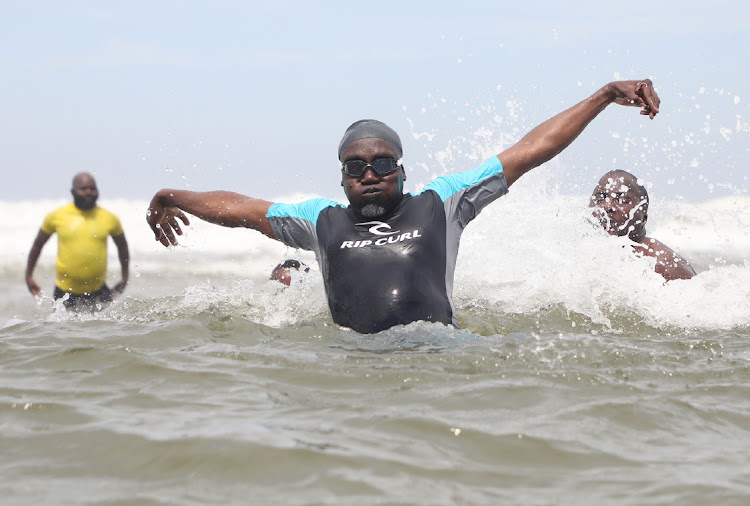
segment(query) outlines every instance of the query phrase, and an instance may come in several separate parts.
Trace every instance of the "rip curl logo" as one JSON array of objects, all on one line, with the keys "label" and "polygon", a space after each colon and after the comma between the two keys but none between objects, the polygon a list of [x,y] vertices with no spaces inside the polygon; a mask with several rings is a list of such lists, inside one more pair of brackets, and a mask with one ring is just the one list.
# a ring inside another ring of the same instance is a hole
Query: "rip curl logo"
[{"label": "rip curl logo", "polygon": [[380,238],[373,240],[343,241],[339,249],[350,248],[357,248],[373,246],[384,246],[389,244],[393,244],[415,239],[421,237],[421,235],[418,229],[411,232],[400,233],[400,231],[392,231],[391,226],[386,223],[378,221],[358,223],[355,226],[370,226],[368,231],[375,236],[380,236]]},{"label": "rip curl logo", "polygon": [[369,221],[371,222],[358,223],[354,226],[366,226],[371,225],[369,232],[374,235],[381,236],[387,236],[397,234],[400,232],[398,231],[391,231],[391,226],[385,222],[375,221]]}]

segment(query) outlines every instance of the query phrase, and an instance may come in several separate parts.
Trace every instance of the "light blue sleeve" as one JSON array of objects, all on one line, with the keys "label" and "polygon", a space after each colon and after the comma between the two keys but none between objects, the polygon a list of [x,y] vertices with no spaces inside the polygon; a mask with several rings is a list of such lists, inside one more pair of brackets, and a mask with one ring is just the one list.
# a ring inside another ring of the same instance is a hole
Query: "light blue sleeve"
[{"label": "light blue sleeve", "polygon": [[266,216],[277,239],[288,246],[317,252],[317,233],[316,226],[319,215],[325,208],[337,206],[346,207],[341,204],[328,199],[316,198],[296,204],[275,203],[270,206]]},{"label": "light blue sleeve", "polygon": [[311,222],[314,227],[317,223],[318,216],[322,210],[328,207],[338,206],[343,207],[341,204],[331,200],[320,198],[315,198],[295,204],[275,203],[271,205],[267,213],[267,218],[291,218],[305,220]]},{"label": "light blue sleeve", "polygon": [[500,160],[494,156],[475,169],[465,172],[443,176],[439,177],[427,186],[424,191],[434,190],[443,201],[449,233],[458,236],[465,226],[479,214],[484,207],[508,192],[508,188]]},{"label": "light blue sleeve", "polygon": [[425,187],[424,191],[431,190],[435,191],[440,197],[443,202],[447,201],[450,197],[463,190],[480,183],[485,180],[491,177],[502,173],[503,169],[500,161],[495,155],[474,170],[472,170],[460,173],[440,176]]}]

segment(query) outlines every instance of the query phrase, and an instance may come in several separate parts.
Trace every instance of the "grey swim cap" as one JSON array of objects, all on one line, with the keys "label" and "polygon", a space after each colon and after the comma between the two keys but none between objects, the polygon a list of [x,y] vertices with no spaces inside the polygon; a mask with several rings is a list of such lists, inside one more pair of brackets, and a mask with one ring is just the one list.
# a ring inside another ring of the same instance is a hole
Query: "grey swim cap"
[{"label": "grey swim cap", "polygon": [[343,153],[352,142],[362,139],[369,138],[376,138],[384,140],[390,144],[396,150],[399,160],[402,156],[402,147],[400,139],[397,133],[391,128],[384,123],[371,119],[365,119],[353,123],[346,131],[340,143],[338,153],[340,161]]}]

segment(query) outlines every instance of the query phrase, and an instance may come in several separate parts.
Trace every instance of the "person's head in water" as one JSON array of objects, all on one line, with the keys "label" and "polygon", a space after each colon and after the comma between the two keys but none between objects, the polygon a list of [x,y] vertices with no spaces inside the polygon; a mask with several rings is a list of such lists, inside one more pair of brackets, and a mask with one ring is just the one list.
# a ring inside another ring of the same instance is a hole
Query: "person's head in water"
[{"label": "person's head in water", "polygon": [[310,270],[307,265],[297,260],[289,259],[278,265],[272,271],[270,279],[277,281],[287,286],[291,286],[292,274],[292,270],[299,271],[301,268],[306,274]]},{"label": "person's head in water", "polygon": [[98,196],[98,190],[95,180],[91,174],[87,173],[78,173],[73,179],[71,193],[76,207],[82,210],[90,210],[95,207]]},{"label": "person's head in water", "polygon": [[649,197],[646,188],[638,182],[637,178],[628,172],[620,170],[615,170],[607,173],[600,179],[590,199],[590,207],[594,208],[594,214],[601,224],[610,235],[625,236],[636,242],[640,242],[646,235],[645,228],[648,216]]},{"label": "person's head in water", "polygon": [[352,210],[358,215],[364,218],[378,218],[391,212],[401,200],[403,195],[403,184],[406,178],[403,166],[398,164],[402,156],[402,148],[400,138],[394,130],[378,120],[365,119],[355,122],[346,131],[340,143],[338,153],[342,166],[342,185]]}]

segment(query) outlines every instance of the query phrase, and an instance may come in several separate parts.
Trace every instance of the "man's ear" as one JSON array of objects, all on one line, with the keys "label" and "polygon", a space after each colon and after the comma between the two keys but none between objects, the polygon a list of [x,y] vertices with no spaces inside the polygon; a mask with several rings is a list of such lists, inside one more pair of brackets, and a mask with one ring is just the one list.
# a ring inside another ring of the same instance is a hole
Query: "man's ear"
[{"label": "man's ear", "polygon": [[407,179],[405,169],[403,165],[404,164],[400,165],[400,168],[402,172],[404,182]]}]

